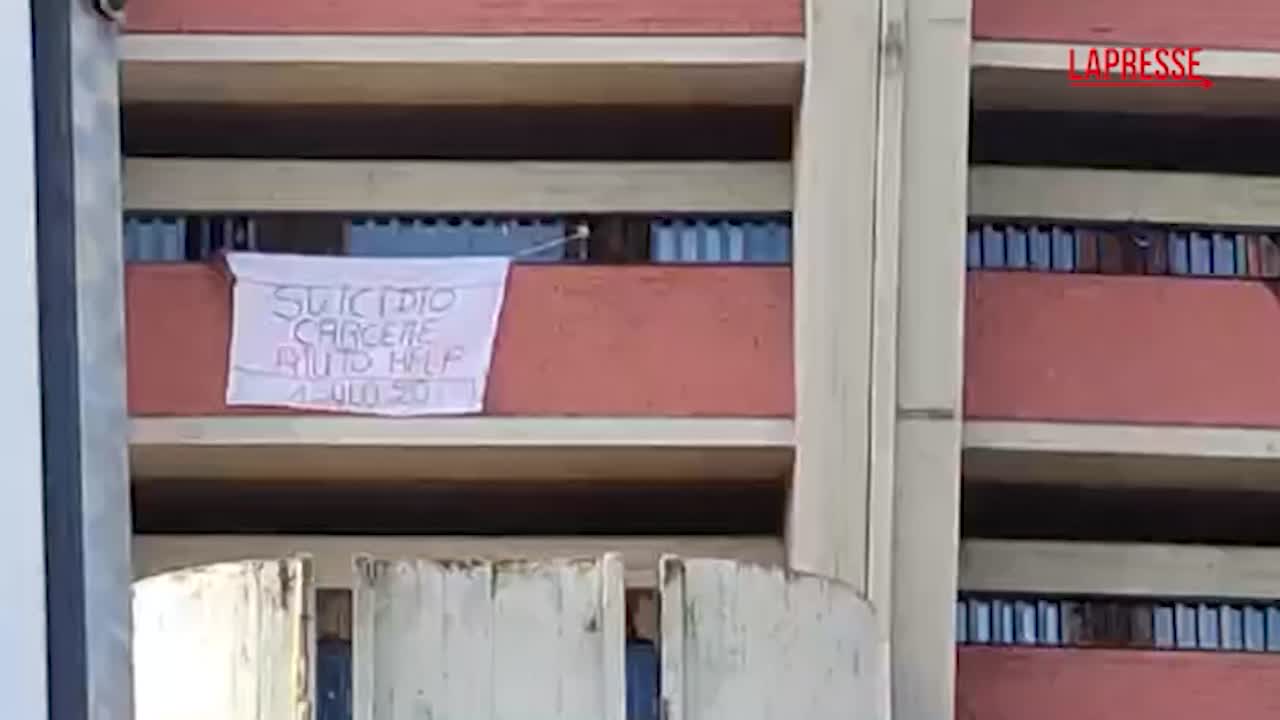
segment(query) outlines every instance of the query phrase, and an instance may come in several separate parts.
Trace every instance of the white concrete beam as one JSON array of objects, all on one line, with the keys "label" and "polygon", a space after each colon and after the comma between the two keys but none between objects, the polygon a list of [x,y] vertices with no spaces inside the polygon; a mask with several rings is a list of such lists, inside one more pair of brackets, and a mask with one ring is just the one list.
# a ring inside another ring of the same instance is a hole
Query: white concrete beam
[{"label": "white concrete beam", "polygon": [[727,37],[576,37],[520,36],[496,37],[406,36],[137,34],[124,36],[122,44],[122,98],[129,102],[291,104],[380,104],[521,105],[680,104],[790,105],[798,97],[804,58],[804,38],[775,36]]},{"label": "white concrete beam", "polygon": [[131,210],[162,212],[547,212],[785,212],[792,208],[791,164],[787,162],[543,162],[243,160],[235,159],[133,159],[125,161],[125,208]]},{"label": "white concrete beam", "polygon": [[1152,597],[1209,597],[1254,600],[1280,598],[1280,549],[1264,548],[1148,544],[978,540],[965,540],[960,553],[960,589],[971,592]]}]

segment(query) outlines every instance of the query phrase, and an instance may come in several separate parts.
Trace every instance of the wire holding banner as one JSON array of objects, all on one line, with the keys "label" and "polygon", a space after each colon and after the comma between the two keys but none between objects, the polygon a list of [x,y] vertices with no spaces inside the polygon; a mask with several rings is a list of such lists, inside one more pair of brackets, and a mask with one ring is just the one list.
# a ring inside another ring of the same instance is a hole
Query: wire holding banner
[{"label": "wire holding banner", "polygon": [[[585,241],[591,236],[590,226],[585,221],[573,224],[564,235],[540,243],[514,252],[509,256],[514,262],[523,258],[533,256],[551,249],[574,242]],[[238,252],[230,248],[224,247],[209,255],[206,261],[230,277],[226,264],[226,256],[231,252]]]},{"label": "wire holding banner", "polygon": [[563,236],[526,248],[515,253],[512,257],[516,259],[537,254],[572,242],[588,240],[590,233],[590,229],[586,222],[575,224],[572,231]]}]

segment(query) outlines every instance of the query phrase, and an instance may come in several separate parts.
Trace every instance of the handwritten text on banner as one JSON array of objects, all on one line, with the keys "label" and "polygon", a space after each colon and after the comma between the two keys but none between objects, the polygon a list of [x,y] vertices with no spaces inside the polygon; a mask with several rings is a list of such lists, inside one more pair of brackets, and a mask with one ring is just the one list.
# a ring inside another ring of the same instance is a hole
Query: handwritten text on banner
[{"label": "handwritten text on banner", "polygon": [[395,416],[457,414],[481,412],[510,261],[506,258],[470,257],[439,259],[375,259],[233,253],[226,257],[235,279],[233,328],[226,400],[229,405],[276,406]]}]

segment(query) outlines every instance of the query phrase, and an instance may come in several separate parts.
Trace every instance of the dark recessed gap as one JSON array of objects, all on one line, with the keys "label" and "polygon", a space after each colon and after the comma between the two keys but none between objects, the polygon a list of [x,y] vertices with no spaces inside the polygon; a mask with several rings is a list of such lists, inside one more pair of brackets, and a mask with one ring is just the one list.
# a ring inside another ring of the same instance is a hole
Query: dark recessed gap
[{"label": "dark recessed gap", "polygon": [[608,107],[260,106],[132,104],[124,106],[122,118],[123,149],[126,156],[189,157],[359,159],[555,160],[789,160],[792,146],[792,109],[788,107],[695,107],[612,106]]},{"label": "dark recessed gap", "polygon": [[1010,111],[982,111],[974,114],[970,138],[970,161],[975,164],[1001,164],[1271,175],[1280,173],[1280,123],[1273,118]]},{"label": "dark recessed gap", "polygon": [[541,534],[552,535],[776,535],[781,531],[785,492],[783,480],[710,479],[685,482],[642,482],[612,481],[572,483],[531,482],[353,482],[147,480],[135,481],[133,494],[134,526],[141,533],[401,535],[410,534],[501,535]]},{"label": "dark recessed gap", "polygon": [[962,500],[962,532],[964,536],[998,539],[1219,544],[1280,546],[1280,493],[1241,491],[1062,486],[971,481],[965,482]]}]

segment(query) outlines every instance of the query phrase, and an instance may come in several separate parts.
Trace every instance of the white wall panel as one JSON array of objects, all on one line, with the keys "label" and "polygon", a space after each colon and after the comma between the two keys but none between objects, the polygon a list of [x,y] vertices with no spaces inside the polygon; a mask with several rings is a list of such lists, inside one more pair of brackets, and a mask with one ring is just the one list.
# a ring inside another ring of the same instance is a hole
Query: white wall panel
[{"label": "white wall panel", "polygon": [[354,686],[355,720],[623,720],[625,713],[623,569],[617,555],[595,559],[539,561],[454,561],[357,559],[354,605]]},{"label": "white wall panel", "polygon": [[133,584],[135,692],[136,720],[309,720],[311,716],[312,587],[309,562],[304,559],[254,560],[197,567],[154,576]]},{"label": "white wall panel", "polygon": [[661,566],[662,640],[662,697],[666,720],[877,720],[886,717],[888,645],[880,639],[871,607],[848,586],[828,579],[726,560],[688,560],[667,556]]}]

